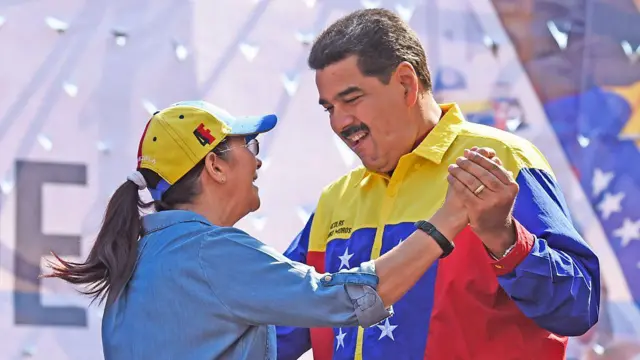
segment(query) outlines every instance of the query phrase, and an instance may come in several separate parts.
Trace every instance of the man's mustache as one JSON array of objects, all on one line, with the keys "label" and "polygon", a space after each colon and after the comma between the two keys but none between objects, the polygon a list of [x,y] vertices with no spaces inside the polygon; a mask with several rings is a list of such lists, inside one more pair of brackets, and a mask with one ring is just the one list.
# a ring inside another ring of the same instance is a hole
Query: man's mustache
[{"label": "man's mustache", "polygon": [[360,131],[364,131],[369,132],[369,128],[366,124],[362,123],[363,124],[349,126],[347,128],[340,132],[340,135],[344,138],[346,138]]}]

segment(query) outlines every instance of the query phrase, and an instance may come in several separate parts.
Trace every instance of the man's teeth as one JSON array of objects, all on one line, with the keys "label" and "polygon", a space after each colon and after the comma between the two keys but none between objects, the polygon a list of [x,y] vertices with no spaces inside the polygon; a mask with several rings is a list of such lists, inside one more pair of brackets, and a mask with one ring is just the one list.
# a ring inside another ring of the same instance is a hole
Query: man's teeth
[{"label": "man's teeth", "polygon": [[349,141],[350,140],[353,142],[357,141],[361,139],[367,135],[367,133],[365,132],[359,132],[349,137]]}]

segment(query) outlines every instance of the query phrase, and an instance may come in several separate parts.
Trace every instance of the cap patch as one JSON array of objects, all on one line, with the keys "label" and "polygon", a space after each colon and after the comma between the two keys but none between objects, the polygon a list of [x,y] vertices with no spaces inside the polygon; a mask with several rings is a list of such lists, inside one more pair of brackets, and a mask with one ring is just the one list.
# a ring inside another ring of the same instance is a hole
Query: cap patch
[{"label": "cap patch", "polygon": [[210,129],[206,128],[203,123],[200,123],[198,127],[195,129],[193,133],[198,140],[199,142],[202,146],[211,145],[215,140],[215,138],[211,133]]}]

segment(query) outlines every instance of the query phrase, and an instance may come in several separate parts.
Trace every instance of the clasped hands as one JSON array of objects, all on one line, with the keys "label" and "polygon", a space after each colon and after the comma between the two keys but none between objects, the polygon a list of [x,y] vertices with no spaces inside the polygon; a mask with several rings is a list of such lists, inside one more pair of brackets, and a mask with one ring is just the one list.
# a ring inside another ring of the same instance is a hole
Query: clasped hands
[{"label": "clasped hands", "polygon": [[464,156],[459,157],[454,164],[449,165],[447,179],[449,186],[443,207],[448,207],[454,214],[471,227],[474,232],[483,242],[486,248],[498,258],[502,257],[508,248],[516,242],[516,233],[512,215],[512,211],[519,188],[511,172],[507,171],[493,149],[473,147],[464,151]]}]

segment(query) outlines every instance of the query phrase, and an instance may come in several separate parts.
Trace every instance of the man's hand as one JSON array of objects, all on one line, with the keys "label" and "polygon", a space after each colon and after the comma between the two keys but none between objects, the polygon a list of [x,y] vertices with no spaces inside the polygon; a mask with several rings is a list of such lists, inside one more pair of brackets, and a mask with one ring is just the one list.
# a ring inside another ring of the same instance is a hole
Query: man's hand
[{"label": "man's hand", "polygon": [[[443,216],[454,219],[457,224],[458,222],[464,226],[468,225],[470,221],[464,197],[458,195],[452,186],[450,186],[446,195],[444,204],[438,212],[443,214]],[[470,150],[479,153],[484,157],[493,161],[500,165],[503,163],[497,158],[494,150],[490,148],[485,148],[474,147]],[[449,180],[450,184],[451,180]]]},{"label": "man's hand", "polygon": [[491,253],[501,258],[508,248],[516,242],[515,229],[512,216],[512,210],[519,188],[512,175],[501,164],[500,160],[495,157],[491,160],[475,148],[470,150],[465,150],[464,157],[458,158],[455,165],[450,165],[448,180],[453,192],[452,197],[457,198],[457,202],[463,202],[469,219],[469,224]]}]

